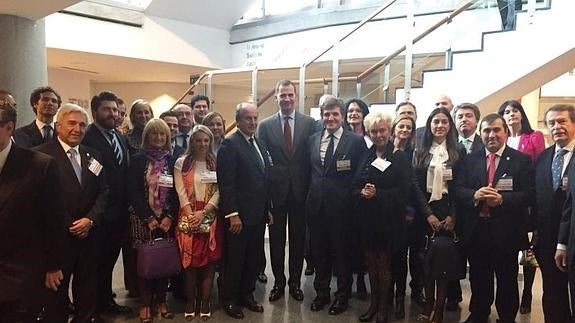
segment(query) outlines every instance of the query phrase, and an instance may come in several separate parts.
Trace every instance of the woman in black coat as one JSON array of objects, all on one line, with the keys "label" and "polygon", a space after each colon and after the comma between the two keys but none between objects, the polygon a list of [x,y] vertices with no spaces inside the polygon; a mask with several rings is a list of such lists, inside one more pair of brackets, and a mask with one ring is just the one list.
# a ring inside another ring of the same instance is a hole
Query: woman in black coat
[{"label": "woman in black coat", "polygon": [[353,192],[357,202],[356,209],[356,218],[359,223],[361,252],[364,252],[371,286],[371,302],[368,310],[359,317],[360,322],[370,322],[375,316],[377,322],[387,322],[389,289],[392,283],[391,266],[390,262],[392,253],[400,250],[403,245],[403,213],[409,193],[411,174],[410,161],[401,150],[395,151],[393,144],[389,141],[391,129],[391,119],[386,115],[379,113],[371,113],[363,120],[367,134],[373,142],[373,146],[362,156],[354,179]]}]

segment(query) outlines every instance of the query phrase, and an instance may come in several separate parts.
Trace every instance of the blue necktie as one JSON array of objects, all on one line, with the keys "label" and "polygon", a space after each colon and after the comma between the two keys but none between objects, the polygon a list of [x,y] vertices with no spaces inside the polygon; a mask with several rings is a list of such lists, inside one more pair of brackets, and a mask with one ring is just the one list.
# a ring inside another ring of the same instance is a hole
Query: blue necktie
[{"label": "blue necktie", "polygon": [[558,189],[561,184],[561,177],[563,166],[564,160],[564,156],[567,152],[567,150],[563,149],[559,149],[556,153],[552,163],[552,171],[553,189],[554,191]]},{"label": "blue necktie", "polygon": [[114,131],[112,130],[108,132],[108,134],[110,138],[111,146],[114,153],[114,156],[118,165],[122,165],[122,158],[123,158],[121,149]]},{"label": "blue necktie", "polygon": [[76,158],[77,154],[76,150],[75,150],[71,148],[68,151],[69,158],[79,183],[81,184],[82,183],[81,178],[81,167]]}]

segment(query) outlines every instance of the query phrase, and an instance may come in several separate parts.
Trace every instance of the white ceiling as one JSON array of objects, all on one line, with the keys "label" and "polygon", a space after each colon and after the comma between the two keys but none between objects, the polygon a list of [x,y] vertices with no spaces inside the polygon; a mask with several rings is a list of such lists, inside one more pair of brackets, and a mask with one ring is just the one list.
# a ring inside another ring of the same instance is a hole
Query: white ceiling
[{"label": "white ceiling", "polygon": [[81,0],[42,0],[40,1],[36,0],[2,0],[0,3],[0,14],[13,15],[27,18],[33,20],[37,20],[75,4],[81,2]]}]

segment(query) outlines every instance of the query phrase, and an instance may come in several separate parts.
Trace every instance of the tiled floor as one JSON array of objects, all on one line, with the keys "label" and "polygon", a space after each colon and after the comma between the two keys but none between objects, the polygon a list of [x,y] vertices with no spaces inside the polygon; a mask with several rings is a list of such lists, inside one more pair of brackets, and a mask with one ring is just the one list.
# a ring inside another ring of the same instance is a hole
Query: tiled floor
[{"label": "tiled floor", "polygon": [[[273,277],[269,264],[265,271],[270,281],[266,284],[257,283],[257,289],[255,295],[256,300],[264,305],[264,313],[253,313],[246,310],[243,322],[271,322],[275,323],[310,322],[318,323],[325,322],[358,322],[358,317],[369,305],[369,301],[361,301],[355,298],[350,299],[350,308],[343,314],[336,316],[327,315],[327,307],[321,312],[310,312],[309,307],[315,295],[313,288],[313,276],[303,276],[302,281],[302,286],[305,296],[304,302],[297,302],[288,296],[271,304],[267,299],[270,291],[273,286]],[[114,273],[114,290],[118,293],[117,303],[128,305],[133,308],[133,314],[127,316],[105,317],[109,322],[139,322],[137,315],[137,301],[126,299],[122,281],[123,273],[120,259]],[[533,301],[531,314],[523,315],[518,314],[517,323],[543,323],[543,315],[541,305],[541,276],[538,270],[533,288]],[[444,323],[453,323],[463,321],[468,315],[468,306],[470,293],[469,280],[462,280],[462,287],[464,291],[464,299],[460,306],[460,310],[456,312],[446,312]],[[421,307],[410,303],[410,298],[406,296],[406,318],[401,321],[390,318],[390,322],[416,322],[416,318],[421,311]],[[183,304],[169,297],[169,303],[176,316],[173,320],[158,319],[154,322],[162,321],[166,323],[171,322],[177,323],[186,322],[183,317]],[[241,322],[227,316],[218,305],[213,311],[211,321],[216,322]],[[495,323],[497,317],[495,308],[493,305],[490,322]],[[522,281],[519,282],[520,292],[522,289]],[[217,304],[216,296],[212,303]],[[269,251],[267,243],[265,249]],[[194,322],[200,322],[197,318]]]}]

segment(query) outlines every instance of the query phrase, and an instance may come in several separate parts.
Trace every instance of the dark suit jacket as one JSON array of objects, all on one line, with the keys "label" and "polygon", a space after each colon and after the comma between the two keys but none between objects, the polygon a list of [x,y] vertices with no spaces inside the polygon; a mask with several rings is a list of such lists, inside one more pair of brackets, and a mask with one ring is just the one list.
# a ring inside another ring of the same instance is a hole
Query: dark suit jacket
[{"label": "dark suit jacket", "polygon": [[[563,205],[565,201],[566,194],[564,190],[560,188],[556,191],[553,190],[551,166],[555,153],[556,144],[544,150],[538,157],[535,165],[536,187],[536,204],[533,212],[535,215],[535,228],[538,234],[537,250],[555,253]],[[571,157],[564,176],[567,176],[570,169],[575,163]]]},{"label": "dark suit jacket", "polygon": [[292,156],[288,154],[284,139],[282,124],[280,118],[277,113],[265,119],[259,124],[257,134],[258,138],[265,143],[273,160],[273,164],[270,168],[269,173],[269,180],[273,203],[274,207],[285,207],[286,202],[291,188],[297,203],[304,203],[309,183],[309,170],[310,164],[308,143],[308,139],[314,131],[314,127],[315,119],[297,112],[295,112],[292,146]]},{"label": "dark suit jacket", "polygon": [[270,166],[271,157],[264,143],[256,139],[256,142],[264,160],[265,169],[263,170],[258,166],[258,162],[250,144],[238,130],[232,135],[223,141],[218,153],[217,162],[218,187],[220,195],[219,207],[221,211],[221,215],[225,216],[234,212],[238,212],[243,225],[251,226],[261,224],[266,216],[270,206],[269,199],[268,173]]},{"label": "dark suit jacket", "polygon": [[[526,220],[527,208],[532,204],[535,194],[535,186],[534,169],[530,157],[507,146],[503,152],[495,173],[494,182],[495,187],[503,176],[507,177],[511,176],[513,180],[513,191],[505,192],[499,191],[503,198],[502,205],[490,208],[492,235],[496,246],[502,250],[515,251],[526,249],[528,245],[526,230]],[[475,205],[473,196],[476,190],[487,185],[487,165],[485,149],[467,155],[463,162],[461,170],[455,179],[457,200],[465,217],[463,232],[465,245],[469,246],[473,240],[474,232],[479,220],[480,205]]]},{"label": "dark suit jacket", "polygon": [[66,213],[65,224],[67,227],[71,226],[72,222],[81,218],[86,217],[90,219],[97,225],[101,217],[105,210],[108,196],[108,189],[104,168],[97,176],[88,169],[90,161],[94,159],[101,163],[102,159],[99,153],[93,149],[80,144],[79,149],[81,161],[82,175],[82,186],[78,181],[75,173],[67,154],[57,139],[49,143],[36,147],[35,150],[45,153],[53,157],[57,161],[58,165],[62,196],[62,202]]},{"label": "dark suit jacket", "polygon": [[62,250],[66,236],[67,229],[63,222],[64,216],[62,207],[60,203],[60,187],[58,173],[58,167],[55,160],[49,156],[12,145],[0,177],[0,302],[10,300],[30,301],[34,297],[41,294],[44,289],[44,276],[46,272],[61,269],[63,265],[64,256]]},{"label": "dark suit jacket", "polygon": [[[319,215],[322,205],[326,214],[331,217],[342,218],[348,218],[352,216],[353,201],[352,194],[352,180],[359,166],[361,157],[367,149],[365,141],[362,137],[352,133],[351,131],[344,130],[337,146],[334,152],[333,158],[325,170],[322,164],[320,154],[320,145],[323,132],[316,132],[310,138],[309,150],[310,148],[311,171],[310,184],[306,201],[306,210],[311,217]],[[349,160],[351,166],[349,170],[337,171],[337,161],[342,161]]]},{"label": "dark suit jacket", "polygon": [[[21,127],[16,130],[14,134],[14,138],[19,146],[26,148],[30,148],[44,144],[43,137],[41,132],[38,128],[36,124],[36,119],[29,124]],[[56,127],[53,130],[53,140],[58,140],[54,138],[56,138],[57,134]],[[26,138],[26,140],[22,140],[22,138]]]},{"label": "dark suit jacket", "polygon": [[473,141],[471,148],[471,153],[482,150],[484,150],[485,147],[482,141],[480,136],[476,134]]},{"label": "dark suit jacket", "polygon": [[567,196],[563,207],[558,236],[557,243],[563,244],[567,246],[568,266],[572,272],[575,265],[575,221],[571,221],[575,208],[573,204],[575,200],[575,162],[570,162],[570,166],[567,171],[568,173],[568,181]]},{"label": "dark suit jacket", "polygon": [[126,193],[127,174],[129,163],[129,155],[124,137],[118,134],[119,139],[123,155],[123,160],[121,165],[117,164],[111,145],[97,127],[92,123],[88,128],[82,144],[92,148],[99,152],[101,156],[101,162],[105,169],[106,181],[108,183],[109,191],[106,210],[101,219],[106,221],[127,220],[128,199]]}]

